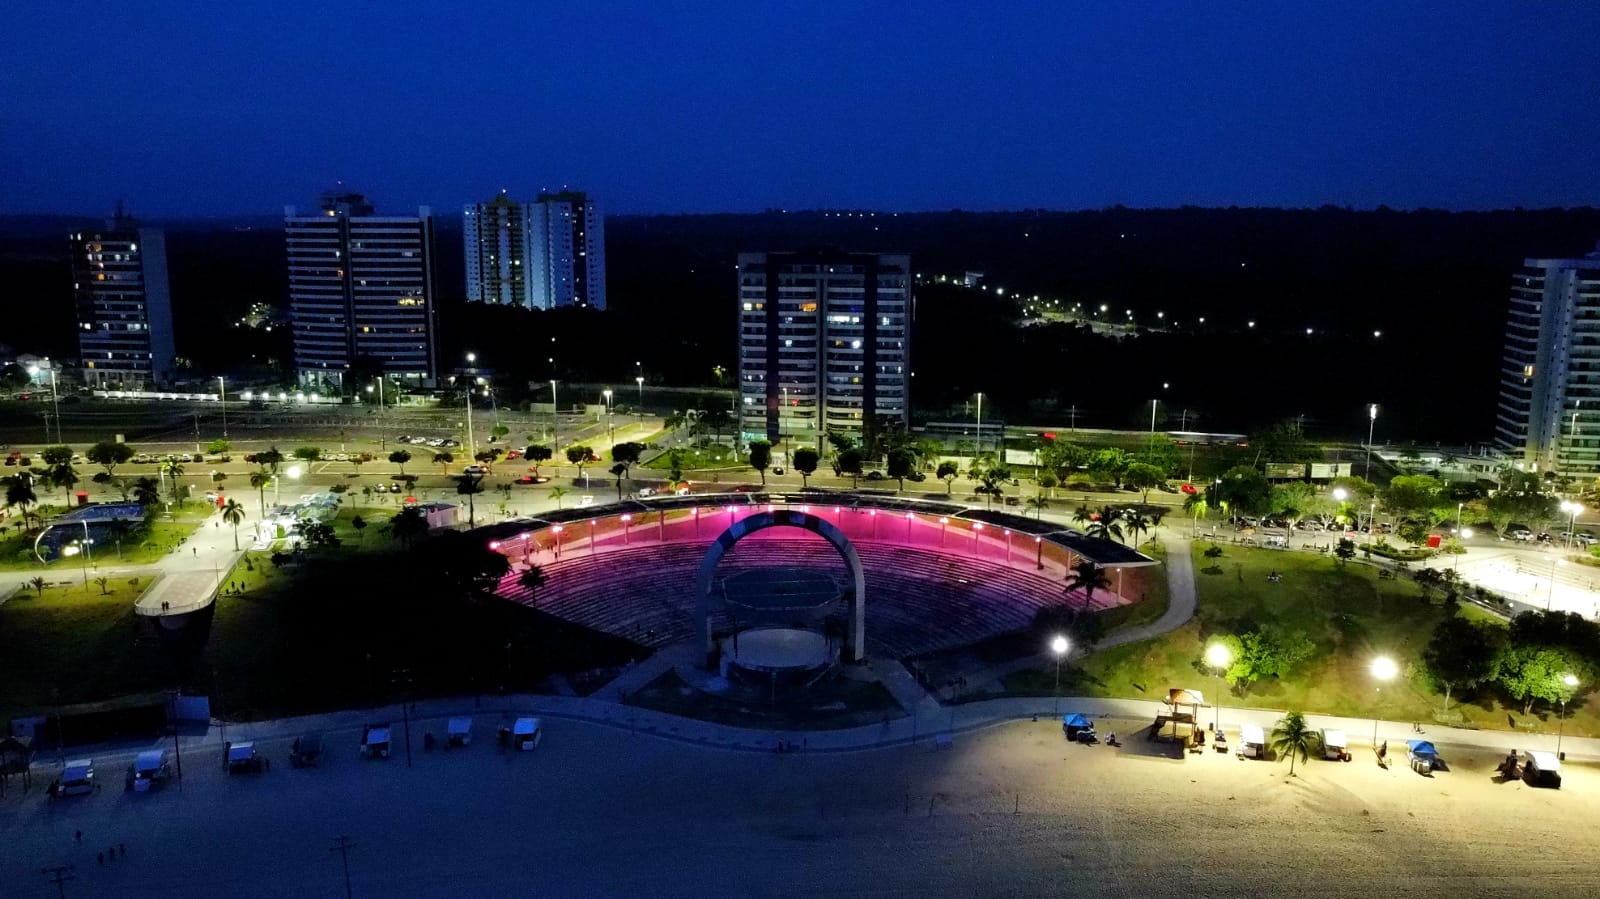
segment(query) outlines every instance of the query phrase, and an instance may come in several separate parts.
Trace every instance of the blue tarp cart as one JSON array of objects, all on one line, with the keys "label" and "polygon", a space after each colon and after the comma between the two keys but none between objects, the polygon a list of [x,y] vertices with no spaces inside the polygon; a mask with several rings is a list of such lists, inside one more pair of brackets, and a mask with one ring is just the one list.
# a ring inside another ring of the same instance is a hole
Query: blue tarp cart
[{"label": "blue tarp cart", "polygon": [[1068,714],[1063,716],[1063,728],[1064,734],[1068,740],[1082,742],[1094,742],[1097,738],[1092,720],[1083,714]]},{"label": "blue tarp cart", "polygon": [[1410,766],[1418,773],[1430,777],[1433,770],[1438,764],[1438,756],[1436,748],[1431,742],[1423,740],[1407,740],[1408,751],[1407,755]]}]

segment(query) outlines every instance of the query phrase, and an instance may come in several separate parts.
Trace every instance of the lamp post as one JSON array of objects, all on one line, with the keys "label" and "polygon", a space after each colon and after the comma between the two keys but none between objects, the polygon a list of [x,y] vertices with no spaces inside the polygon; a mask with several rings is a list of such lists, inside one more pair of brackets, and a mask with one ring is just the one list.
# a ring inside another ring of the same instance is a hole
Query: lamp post
[{"label": "lamp post", "polygon": [[1394,661],[1386,656],[1380,656],[1373,660],[1370,667],[1370,673],[1377,683],[1376,691],[1377,697],[1375,704],[1373,737],[1372,741],[1375,751],[1378,745],[1378,726],[1379,720],[1377,710],[1381,703],[1381,693],[1382,685],[1393,678],[1396,674],[1398,669]]},{"label": "lamp post", "polygon": [[[56,423],[56,439],[58,443],[62,441],[61,430],[61,421],[59,409],[59,400],[56,387],[56,379],[55,366],[53,362],[48,369],[50,377],[53,411]],[[31,367],[27,370],[30,376],[36,375],[42,370],[37,367]],[[46,440],[49,441],[49,430],[47,424],[46,431]],[[47,356],[45,361],[49,361]]]},{"label": "lamp post", "polygon": [[1551,562],[1551,566],[1545,611],[1550,612],[1553,602],[1553,592],[1555,581],[1557,567],[1566,564],[1565,560],[1557,557],[1549,556],[1545,558]]},{"label": "lamp post", "polygon": [[1567,536],[1566,544],[1569,551],[1575,536],[1575,524],[1576,516],[1582,512],[1584,508],[1581,504],[1575,501],[1564,501],[1560,503],[1560,510],[1569,514],[1569,530]]},{"label": "lamp post", "polygon": [[1375,422],[1378,408],[1376,404],[1369,405],[1369,436],[1366,451],[1366,460],[1364,468],[1364,479],[1370,482],[1370,463],[1375,426]]},{"label": "lamp post", "polygon": [[[1158,398],[1153,397],[1152,401],[1151,422],[1149,436],[1149,446],[1154,447],[1154,433],[1158,402]],[[1163,391],[1171,385],[1163,381],[1162,387]]]},{"label": "lamp post", "polygon": [[1219,687],[1216,703],[1216,713],[1213,734],[1220,733],[1220,716],[1221,698],[1224,688],[1223,674],[1231,661],[1231,653],[1227,646],[1221,643],[1214,643],[1206,649],[1206,661],[1214,670],[1218,679]]},{"label": "lamp post", "polygon": [[607,412],[608,420],[609,440],[614,451],[615,445],[613,391],[607,387],[602,393]]},{"label": "lamp post", "polygon": [[1062,660],[1069,647],[1066,637],[1058,634],[1052,639],[1051,648],[1056,660],[1055,695],[1055,713],[1059,715],[1060,683],[1060,668]]},{"label": "lamp post", "polygon": [[[386,436],[383,424],[385,406],[384,387],[384,378],[380,375],[376,380],[376,390],[379,406],[378,426],[380,433],[380,449],[386,449]],[[374,392],[374,387],[369,385],[365,390],[370,394]]]},{"label": "lamp post", "polygon": [[[469,376],[466,394],[466,415],[467,437],[467,447],[469,459],[475,461],[476,452],[473,431],[471,396],[475,379]],[[469,352],[465,355],[469,366],[473,366],[476,358],[475,353]]]},{"label": "lamp post", "polygon": [[[1561,758],[1561,744],[1564,728],[1565,707],[1570,698],[1567,693],[1562,693],[1560,700],[1560,715],[1558,719],[1558,735],[1556,747],[1557,758]],[[1562,684],[1567,687],[1569,692],[1577,686],[1578,680],[1575,675],[1569,673],[1562,676]]]},{"label": "lamp post", "polygon": [[638,375],[635,380],[638,387],[639,397],[639,403],[636,410],[638,423],[642,428],[642,420],[643,390],[644,376]]},{"label": "lamp post", "polygon": [[226,399],[225,380],[223,376],[218,376],[219,388],[219,400],[221,407],[222,425],[223,437],[226,439],[229,435],[226,414]]},{"label": "lamp post", "polygon": [[[1461,541],[1472,537],[1474,532],[1469,528],[1462,528],[1459,535]],[[1453,569],[1459,570],[1459,560],[1461,555],[1464,554],[1464,545],[1463,552],[1455,553],[1455,558],[1453,564]]]},{"label": "lamp post", "polygon": [[[978,436],[975,442],[979,449],[972,452],[974,457],[984,455],[984,395],[978,393]],[[61,422],[56,421],[56,430],[61,426]]]},{"label": "lamp post", "polygon": [[553,379],[549,381],[552,391],[552,441],[553,459],[560,454],[559,439],[558,435],[559,421],[559,409],[557,397],[557,381]]}]

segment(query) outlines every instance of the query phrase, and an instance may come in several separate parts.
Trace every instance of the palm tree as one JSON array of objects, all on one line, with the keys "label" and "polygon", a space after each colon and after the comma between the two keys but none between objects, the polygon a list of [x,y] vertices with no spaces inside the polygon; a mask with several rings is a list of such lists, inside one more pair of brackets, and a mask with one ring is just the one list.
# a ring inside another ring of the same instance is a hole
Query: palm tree
[{"label": "palm tree", "polygon": [[37,495],[33,488],[33,481],[31,475],[24,473],[6,478],[6,506],[18,506],[22,509],[25,522],[28,516],[28,507],[37,503]]},{"label": "palm tree", "polygon": [[547,579],[541,568],[536,565],[530,565],[518,578],[519,585],[528,590],[531,600],[538,590],[546,584]]},{"label": "palm tree", "polygon": [[132,490],[133,499],[144,507],[153,506],[160,502],[159,485],[157,479],[148,477],[140,477],[136,481]]},{"label": "palm tree", "polygon": [[171,490],[174,500],[178,502],[180,495],[180,479],[184,473],[184,467],[176,456],[168,456],[161,464],[161,472],[173,480]]},{"label": "palm tree", "polygon": [[235,552],[239,552],[238,537],[238,527],[245,517],[244,507],[234,499],[229,498],[221,511],[223,520],[232,526],[235,546]]},{"label": "palm tree", "polygon": [[265,518],[264,501],[264,488],[272,482],[273,475],[263,468],[251,473],[249,479],[250,486],[258,490],[258,495],[261,517]]},{"label": "palm tree", "polygon": [[64,490],[66,507],[70,509],[72,497],[71,490],[80,479],[75,469],[69,461],[53,465],[49,470],[47,478],[51,484]]},{"label": "palm tree", "polygon": [[1102,567],[1091,561],[1084,559],[1072,565],[1072,572],[1065,585],[1066,593],[1081,589],[1085,596],[1085,608],[1092,607],[1093,592],[1097,589],[1110,590],[1112,583]]},{"label": "palm tree", "polygon": [[566,489],[558,486],[551,489],[549,496],[557,502],[558,511],[562,506],[562,500],[568,492]]},{"label": "palm tree", "polygon": [[1274,726],[1270,740],[1270,749],[1277,755],[1287,755],[1291,763],[1290,776],[1295,776],[1294,772],[1297,756],[1301,763],[1308,761],[1311,749],[1316,738],[1315,733],[1309,726],[1303,714],[1298,711],[1290,711]]},{"label": "palm tree", "polygon": [[1209,504],[1204,494],[1197,492],[1186,497],[1184,504],[1184,510],[1190,513],[1193,519],[1195,532],[1198,533],[1198,522],[1206,518],[1209,510]]},{"label": "palm tree", "polygon": [[628,467],[623,464],[619,463],[612,466],[610,472],[615,478],[615,484],[619,503],[622,499],[623,481],[628,472]]},{"label": "palm tree", "polygon": [[1072,516],[1073,523],[1081,526],[1094,520],[1094,512],[1084,503],[1075,509]]},{"label": "palm tree", "polygon": [[1050,506],[1049,500],[1040,494],[1026,499],[1026,505],[1036,510],[1036,518],[1042,519],[1042,511]]},{"label": "palm tree", "polygon": [[407,506],[391,518],[389,525],[389,531],[397,539],[401,540],[404,545],[409,549],[413,540],[426,534],[428,530],[428,522],[421,508],[414,506]]},{"label": "palm tree", "polygon": [[37,591],[38,596],[42,598],[42,594],[46,584],[46,580],[41,576],[36,576],[27,582]]},{"label": "palm tree", "polygon": [[1086,536],[1103,540],[1122,539],[1123,533],[1114,515],[1110,514],[1108,509],[1095,514],[1097,517],[1084,528]]},{"label": "palm tree", "polygon": [[1123,516],[1122,523],[1132,541],[1131,545],[1137,546],[1139,542],[1139,535],[1149,531],[1151,524],[1150,519],[1141,513],[1131,510]]}]

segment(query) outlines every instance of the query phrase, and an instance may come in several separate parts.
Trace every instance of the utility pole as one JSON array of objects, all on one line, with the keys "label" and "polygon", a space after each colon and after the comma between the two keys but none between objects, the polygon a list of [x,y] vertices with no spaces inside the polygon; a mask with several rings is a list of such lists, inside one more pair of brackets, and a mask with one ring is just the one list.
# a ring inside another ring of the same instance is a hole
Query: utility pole
[{"label": "utility pole", "polygon": [[400,700],[402,708],[407,755],[407,764],[408,768],[412,767],[412,752],[409,725],[409,707],[408,698],[412,681],[410,669],[397,669],[392,678],[392,683],[400,689]]},{"label": "utility pole", "polygon": [[50,878],[51,882],[58,887],[58,896],[64,899],[65,895],[64,883],[76,879],[73,873],[75,869],[72,865],[59,865],[41,869],[41,873]]},{"label": "utility pole", "polygon": [[229,437],[226,414],[226,399],[225,380],[223,376],[219,376],[219,399],[221,407],[223,438],[225,439]]},{"label": "utility pole", "polygon": [[348,863],[348,850],[355,848],[358,844],[351,842],[347,836],[342,835],[334,838],[334,844],[328,851],[333,852],[340,852],[342,859],[347,899],[352,899],[353,894]]},{"label": "utility pole", "polygon": [[179,739],[177,702],[180,695],[179,690],[174,690],[171,695],[172,699],[171,714],[174,751],[180,793],[183,786],[183,779],[181,755],[181,747]]}]

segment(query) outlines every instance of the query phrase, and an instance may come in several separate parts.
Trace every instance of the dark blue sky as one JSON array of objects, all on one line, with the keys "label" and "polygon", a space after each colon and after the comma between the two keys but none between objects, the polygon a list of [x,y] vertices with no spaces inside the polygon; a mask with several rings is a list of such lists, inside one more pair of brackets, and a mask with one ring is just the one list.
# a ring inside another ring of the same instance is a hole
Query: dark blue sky
[{"label": "dark blue sky", "polygon": [[426,203],[448,210],[506,187],[519,196],[565,183],[590,189],[612,212],[745,211],[769,207],[910,209],[1207,205],[1321,205],[1476,208],[1600,203],[1600,3],[1012,3],[592,2],[174,3],[6,3],[0,18],[0,212],[102,212],[121,196],[141,215],[264,213],[311,202],[319,189],[340,178],[392,209]]}]

